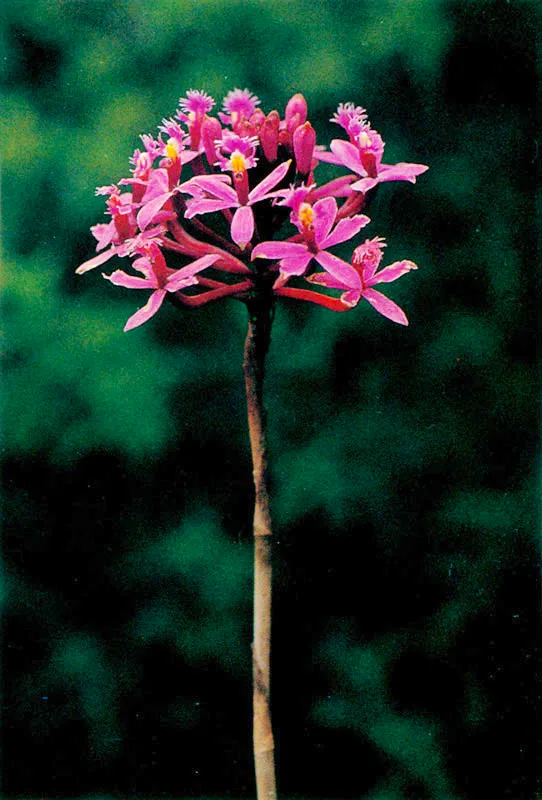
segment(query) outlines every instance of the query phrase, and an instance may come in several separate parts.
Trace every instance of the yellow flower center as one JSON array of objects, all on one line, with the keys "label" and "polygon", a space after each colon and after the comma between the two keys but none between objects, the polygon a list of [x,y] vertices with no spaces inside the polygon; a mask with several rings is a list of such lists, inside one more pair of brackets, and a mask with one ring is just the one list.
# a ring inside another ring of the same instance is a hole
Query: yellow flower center
[{"label": "yellow flower center", "polygon": [[313,209],[311,205],[307,203],[301,203],[299,209],[298,216],[301,223],[304,228],[309,228],[312,226],[314,214]]},{"label": "yellow flower center", "polygon": [[167,142],[165,147],[166,155],[171,161],[176,161],[179,156],[179,147],[178,142],[174,138],[170,138]]},{"label": "yellow flower center", "polygon": [[359,143],[361,148],[367,148],[371,147],[371,140],[369,136],[366,131],[362,131],[359,136]]},{"label": "yellow flower center", "polygon": [[238,151],[234,151],[231,156],[230,160],[232,171],[236,173],[241,173],[245,171],[245,159],[243,155]]}]

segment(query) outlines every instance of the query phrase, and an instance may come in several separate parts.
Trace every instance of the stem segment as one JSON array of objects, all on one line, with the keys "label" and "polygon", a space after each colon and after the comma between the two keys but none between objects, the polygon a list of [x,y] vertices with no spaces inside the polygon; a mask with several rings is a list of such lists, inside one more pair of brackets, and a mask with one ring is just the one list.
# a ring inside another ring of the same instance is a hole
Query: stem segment
[{"label": "stem segment", "polygon": [[266,421],[263,405],[263,386],[265,370],[265,357],[269,348],[272,318],[272,303],[263,303],[257,308],[249,308],[249,320],[244,352],[244,368],[249,430],[253,467],[255,501],[253,531],[254,535],[254,614],[252,656],[253,666],[253,738],[257,796],[257,800],[276,800],[274,746],[270,710],[270,667],[272,570],[271,557],[272,535],[269,499],[267,460]]}]

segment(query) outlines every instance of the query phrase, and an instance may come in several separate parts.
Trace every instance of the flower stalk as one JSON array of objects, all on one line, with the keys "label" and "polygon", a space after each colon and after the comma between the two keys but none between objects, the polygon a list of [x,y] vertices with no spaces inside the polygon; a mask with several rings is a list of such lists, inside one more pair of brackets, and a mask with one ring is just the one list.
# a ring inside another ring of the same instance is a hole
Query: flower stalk
[{"label": "flower stalk", "polygon": [[[285,107],[283,120],[276,109],[265,115],[258,98],[248,90],[233,89],[223,101],[223,111],[213,118],[214,99],[204,91],[190,90],[180,99],[175,118],[163,120],[158,137],[144,134],[132,158],[131,176],[95,191],[105,199],[109,221],[92,226],[97,253],[75,270],[79,275],[106,264],[112,257],[131,258],[130,273],[118,269],[102,276],[118,287],[150,291],[147,302],[126,321],[125,332],[147,323],[168,300],[177,308],[198,308],[218,299],[233,298],[248,305],[249,318],[243,361],[255,495],[253,530],[254,537],[253,734],[257,800],[276,800],[274,743],[270,707],[271,604],[272,590],[272,533],[268,476],[266,418],[262,392],[276,298],[316,304],[338,313],[353,309],[363,299],[383,316],[402,326],[409,324],[403,309],[374,286],[391,283],[417,267],[412,261],[403,259],[380,269],[385,241],[380,235],[357,243],[348,262],[331,250],[355,238],[372,220],[364,213],[371,193],[380,184],[398,181],[413,182],[428,169],[427,165],[402,162],[392,165],[383,163],[384,141],[369,123],[364,107],[342,102],[330,121],[343,130],[342,139],[332,139],[329,150],[317,143],[317,133],[308,119],[308,104],[301,93],[294,94]],[[322,161],[348,172],[319,185],[318,174]]]},{"label": "flower stalk", "polygon": [[276,800],[274,741],[271,722],[270,699],[271,612],[272,596],[272,533],[268,479],[266,415],[263,403],[263,388],[265,372],[265,360],[270,342],[273,309],[271,302],[249,309],[249,319],[244,351],[244,368],[249,434],[252,459],[255,496],[253,524],[254,548],[254,584],[252,657],[253,689],[253,741],[257,796],[257,800]]}]

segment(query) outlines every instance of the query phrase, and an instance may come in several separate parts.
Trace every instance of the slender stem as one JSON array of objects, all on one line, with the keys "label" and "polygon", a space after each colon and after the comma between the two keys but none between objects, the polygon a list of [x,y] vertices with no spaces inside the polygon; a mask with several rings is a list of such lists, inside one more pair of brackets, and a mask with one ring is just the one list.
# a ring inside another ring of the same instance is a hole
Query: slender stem
[{"label": "slender stem", "polygon": [[269,500],[265,411],[263,405],[263,387],[265,368],[265,357],[269,346],[272,320],[271,302],[256,309],[249,308],[249,320],[244,352],[244,368],[249,430],[253,467],[255,501],[253,531],[254,535],[254,610],[252,658],[253,664],[253,739],[257,795],[257,800],[276,800],[274,748],[270,709],[271,598],[272,586],[272,568],[271,557],[272,533]]}]

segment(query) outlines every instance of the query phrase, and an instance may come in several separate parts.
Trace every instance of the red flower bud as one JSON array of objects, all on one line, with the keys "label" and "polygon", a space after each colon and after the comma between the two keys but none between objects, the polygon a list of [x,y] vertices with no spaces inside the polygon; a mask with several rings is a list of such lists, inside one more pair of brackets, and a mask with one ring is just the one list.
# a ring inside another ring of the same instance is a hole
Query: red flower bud
[{"label": "red flower bud", "polygon": [[311,170],[312,159],[316,140],[316,134],[310,122],[306,122],[297,128],[293,135],[293,147],[296,164],[297,172],[303,175],[308,175]]}]

